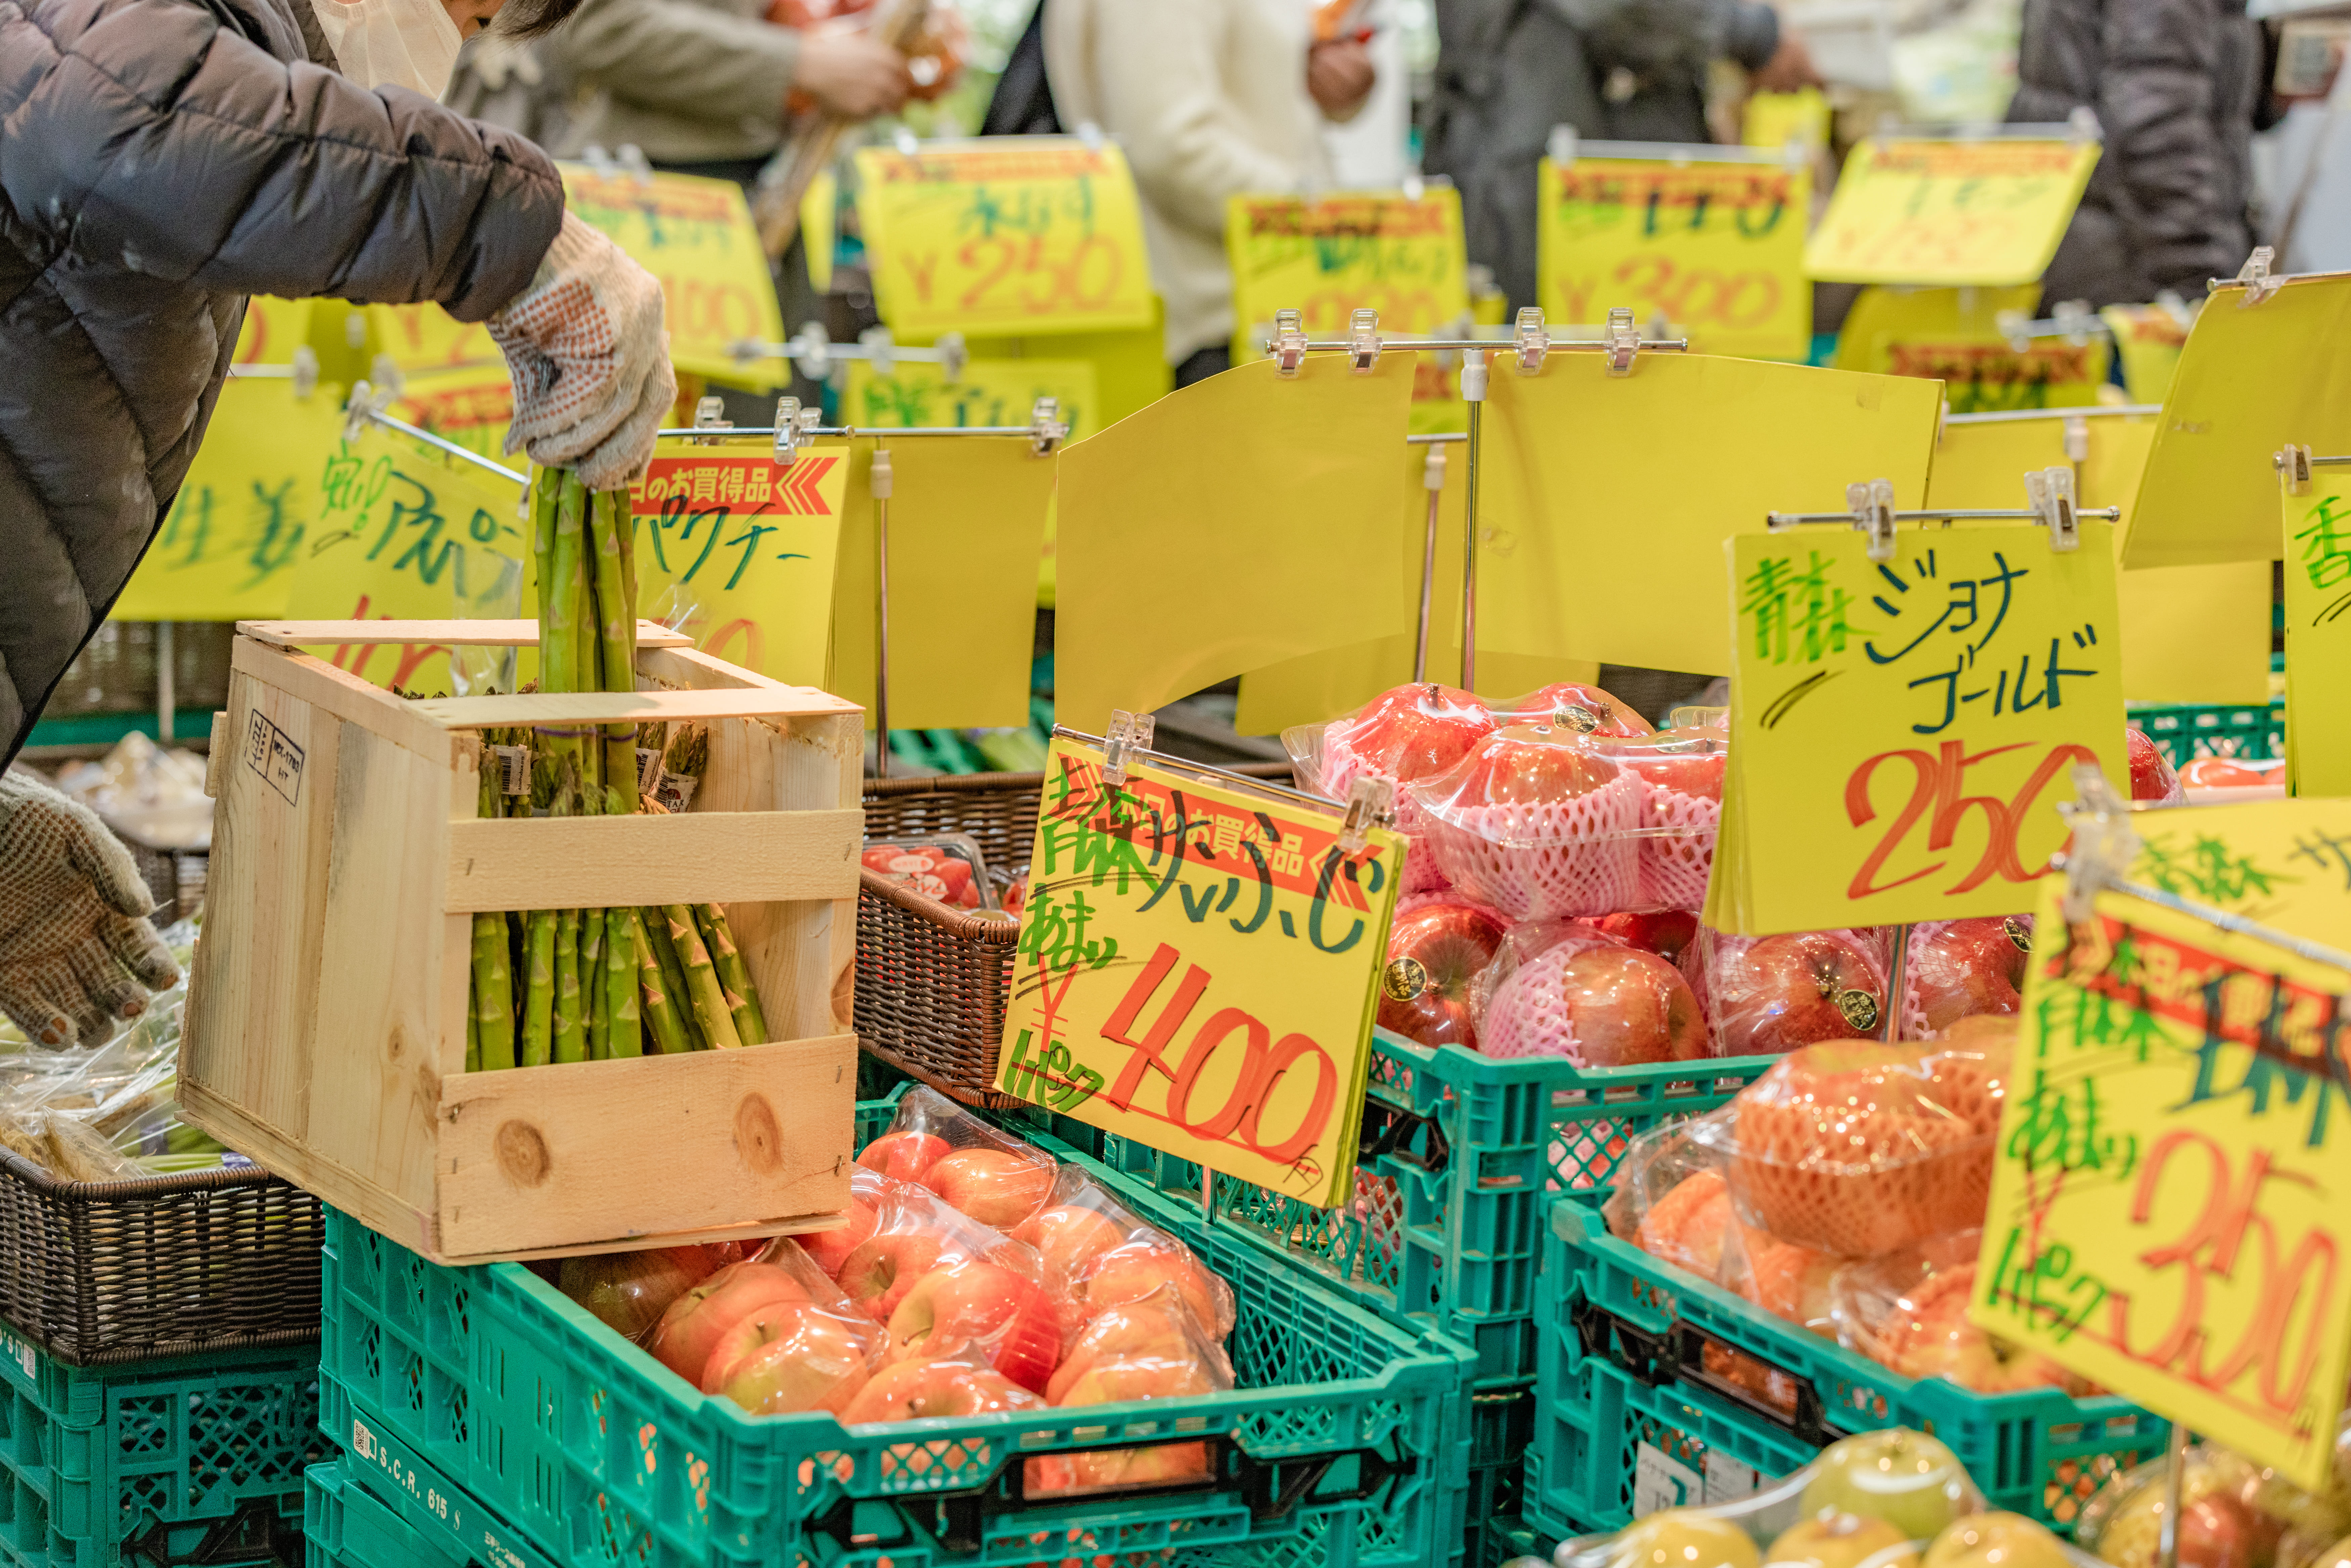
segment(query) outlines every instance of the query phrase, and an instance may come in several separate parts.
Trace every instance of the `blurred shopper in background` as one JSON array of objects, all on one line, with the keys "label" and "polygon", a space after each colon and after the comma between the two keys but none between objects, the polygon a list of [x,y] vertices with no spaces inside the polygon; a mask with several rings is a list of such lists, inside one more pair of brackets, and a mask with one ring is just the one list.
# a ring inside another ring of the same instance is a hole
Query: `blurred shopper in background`
[{"label": "blurred shopper in background", "polygon": [[1312,12],[1267,0],[1050,0],[1039,26],[1053,110],[1066,131],[1090,122],[1118,138],[1135,175],[1153,278],[1165,303],[1165,350],[1179,388],[1228,368],[1235,320],[1225,242],[1226,201],[1235,193],[1308,191],[1329,183],[1330,171],[1320,134],[1322,120],[1345,120],[1361,108],[1374,85],[1374,68],[1360,37],[1315,41]]},{"label": "blurred shopper in background", "polygon": [[1461,193],[1468,259],[1491,268],[1512,309],[1539,302],[1536,271],[1537,166],[1554,126],[1571,126],[1584,139],[1696,142],[1711,141],[1706,112],[1708,74],[1714,60],[1728,59],[1747,69],[1754,90],[1789,91],[1818,80],[1800,37],[1783,29],[1772,7],[1750,0],[1436,0],[1439,50],[1426,124],[1424,170],[1449,177]]},{"label": "blurred shopper in background", "polygon": [[2086,299],[2094,306],[2149,301],[2164,287],[2200,299],[2209,277],[2234,276],[2252,246],[2251,143],[2263,55],[2258,23],[2246,18],[2243,0],[2024,0],[2016,91],[2006,118],[2011,122],[2062,122],[2079,106],[2095,111],[2104,137],[2104,151],[2076,214],[2044,277],[2044,300]]}]

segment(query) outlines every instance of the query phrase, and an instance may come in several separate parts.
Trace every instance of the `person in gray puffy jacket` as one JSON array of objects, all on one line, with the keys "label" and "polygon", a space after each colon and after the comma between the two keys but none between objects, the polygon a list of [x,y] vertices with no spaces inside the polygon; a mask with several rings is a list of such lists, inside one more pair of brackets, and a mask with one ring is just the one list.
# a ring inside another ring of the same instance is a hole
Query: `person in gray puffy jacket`
[{"label": "person in gray puffy jacket", "polygon": [[2016,90],[2007,115],[2011,122],[2057,122],[2086,105],[2098,119],[2105,142],[2082,204],[2043,278],[2045,301],[2085,299],[2094,305],[2147,302],[2164,287],[2200,299],[2210,277],[2234,276],[2252,248],[2250,150],[2262,56],[2258,25],[2245,16],[2243,0],[2024,0]]},{"label": "person in gray puffy jacket", "polygon": [[[0,730],[12,760],[62,673],[104,617],[159,528],[204,434],[251,293],[441,304],[462,321],[486,321],[511,361],[516,442],[541,464],[574,465],[591,486],[622,483],[649,458],[654,429],[674,397],[657,284],[602,236],[567,214],[557,171],[528,141],[466,120],[435,103],[465,33],[481,28],[501,0],[0,0]],[[121,849],[89,816],[20,772],[0,775],[0,1008],[44,1044],[100,1037],[172,973],[145,921],[146,898]],[[560,20],[578,0],[514,0],[540,30]]]}]

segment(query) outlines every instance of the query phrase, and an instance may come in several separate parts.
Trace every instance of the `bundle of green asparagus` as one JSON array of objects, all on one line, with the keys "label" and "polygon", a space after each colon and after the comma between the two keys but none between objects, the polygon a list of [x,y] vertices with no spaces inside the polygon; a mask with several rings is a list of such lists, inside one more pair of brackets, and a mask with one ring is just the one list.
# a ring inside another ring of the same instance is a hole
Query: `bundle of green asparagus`
[{"label": "bundle of green asparagus", "polygon": [[[729,1048],[767,1041],[766,1028],[747,964],[717,904],[475,914],[466,1060],[469,1071]],[[533,488],[530,507],[540,594],[540,691],[635,690],[634,526],[626,491],[588,493],[569,470],[541,470]],[[481,816],[622,814],[660,807],[641,796],[637,726],[616,724],[571,730],[557,725],[486,735],[478,805]]]}]

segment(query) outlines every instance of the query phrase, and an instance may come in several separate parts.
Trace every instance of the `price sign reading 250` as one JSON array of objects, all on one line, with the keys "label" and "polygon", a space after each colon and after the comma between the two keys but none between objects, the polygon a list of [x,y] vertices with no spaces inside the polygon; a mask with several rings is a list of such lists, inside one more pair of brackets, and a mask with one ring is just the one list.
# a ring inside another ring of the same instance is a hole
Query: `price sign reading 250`
[{"label": "price sign reading 250", "polygon": [[1402,841],[1376,828],[1356,850],[1342,845],[1340,814],[1138,764],[1116,785],[1103,779],[1099,751],[1066,737],[1056,737],[1034,848],[996,1086],[1139,1142],[1326,1207],[1349,1191],[1380,971],[1397,885]]}]

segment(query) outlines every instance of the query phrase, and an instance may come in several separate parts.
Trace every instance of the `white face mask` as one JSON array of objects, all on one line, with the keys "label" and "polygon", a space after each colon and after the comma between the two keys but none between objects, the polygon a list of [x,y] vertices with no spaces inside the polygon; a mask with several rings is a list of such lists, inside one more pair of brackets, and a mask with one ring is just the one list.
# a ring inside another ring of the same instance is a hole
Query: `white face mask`
[{"label": "white face mask", "polygon": [[311,0],[314,13],[344,75],[367,89],[397,84],[437,99],[448,86],[463,38],[439,0]]}]

